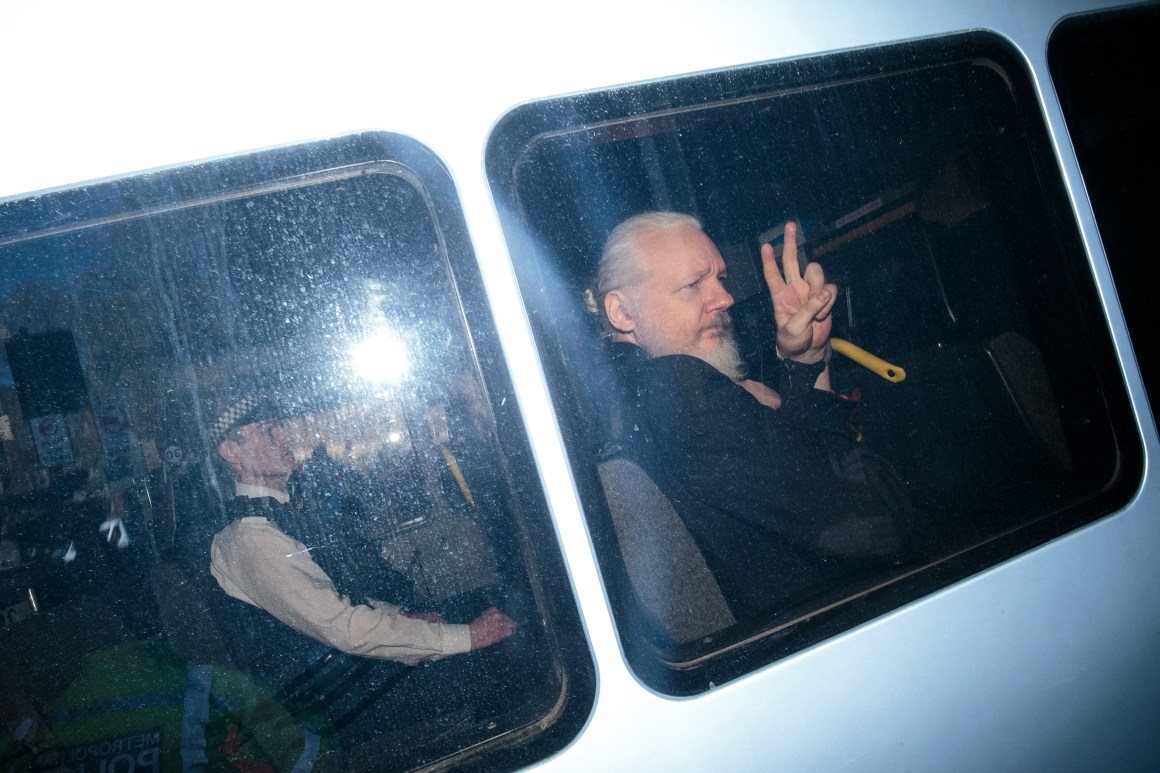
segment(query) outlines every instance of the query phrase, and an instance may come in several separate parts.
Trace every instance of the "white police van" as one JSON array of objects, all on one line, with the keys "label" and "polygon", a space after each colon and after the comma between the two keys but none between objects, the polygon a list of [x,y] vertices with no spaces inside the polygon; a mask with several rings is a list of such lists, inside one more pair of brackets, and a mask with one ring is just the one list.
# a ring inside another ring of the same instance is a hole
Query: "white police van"
[{"label": "white police van", "polygon": [[[0,674],[3,767],[20,770],[415,769],[1156,770],[1160,765],[1160,492],[1148,472],[1159,439],[1147,392],[1160,389],[1147,263],[1156,195],[1160,5],[1093,2],[720,2],[421,4],[0,4],[4,118],[0,126]],[[624,218],[651,209],[696,214],[728,262],[735,330],[753,372],[768,366],[773,329],[757,251],[790,218],[801,223],[801,246],[840,286],[834,334],[858,348],[831,361],[837,388],[858,403],[850,431],[895,467],[913,505],[905,553],[886,563],[840,562],[841,579],[757,616],[734,615],[663,496],[605,441],[610,399],[597,378],[600,328],[582,304],[606,236]],[[404,601],[461,623],[493,604],[517,621],[517,634],[497,646],[412,668],[331,655],[291,682],[265,683],[244,663],[249,640],[214,614],[207,542],[223,523],[223,477],[208,441],[222,382],[246,372],[284,405],[299,459],[332,530],[376,544]],[[860,364],[866,350],[895,368],[891,379]]]}]

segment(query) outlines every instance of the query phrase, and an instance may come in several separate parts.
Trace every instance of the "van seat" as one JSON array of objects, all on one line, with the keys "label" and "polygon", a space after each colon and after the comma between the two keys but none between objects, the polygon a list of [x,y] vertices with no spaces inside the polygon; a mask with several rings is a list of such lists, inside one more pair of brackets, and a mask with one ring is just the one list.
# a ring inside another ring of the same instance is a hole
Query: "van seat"
[{"label": "van seat", "polygon": [[736,621],[715,579],[685,525],[667,499],[643,469],[628,459],[612,458],[598,464],[598,471],[605,493],[617,538],[632,587],[651,623],[674,644],[688,643],[734,625]]}]

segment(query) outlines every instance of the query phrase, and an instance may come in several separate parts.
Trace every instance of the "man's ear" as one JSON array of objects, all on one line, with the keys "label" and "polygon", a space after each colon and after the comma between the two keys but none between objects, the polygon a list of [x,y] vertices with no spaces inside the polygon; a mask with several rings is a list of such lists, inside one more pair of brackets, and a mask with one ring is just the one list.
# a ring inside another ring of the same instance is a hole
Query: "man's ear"
[{"label": "man's ear", "polygon": [[218,455],[230,464],[235,466],[241,461],[241,448],[239,444],[232,440],[223,440],[218,447]]},{"label": "man's ear", "polygon": [[621,291],[613,290],[606,294],[604,301],[604,308],[608,319],[613,328],[619,332],[625,334],[632,333],[636,327],[635,319],[627,299]]}]

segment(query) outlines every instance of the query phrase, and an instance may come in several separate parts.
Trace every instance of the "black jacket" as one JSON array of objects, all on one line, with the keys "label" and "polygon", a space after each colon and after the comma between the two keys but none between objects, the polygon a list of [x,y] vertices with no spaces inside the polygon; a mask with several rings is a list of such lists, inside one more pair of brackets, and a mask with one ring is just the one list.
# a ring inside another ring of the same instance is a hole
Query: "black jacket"
[{"label": "black jacket", "polygon": [[610,349],[620,412],[611,431],[621,452],[646,470],[671,502],[689,529],[738,619],[803,599],[840,581],[850,563],[834,557],[824,536],[846,518],[870,515],[897,515],[909,511],[909,504],[889,474],[860,446],[845,423],[854,406],[839,395],[809,389],[776,411],[762,405],[741,387],[703,361],[684,355],[649,358],[633,344],[613,344]]}]

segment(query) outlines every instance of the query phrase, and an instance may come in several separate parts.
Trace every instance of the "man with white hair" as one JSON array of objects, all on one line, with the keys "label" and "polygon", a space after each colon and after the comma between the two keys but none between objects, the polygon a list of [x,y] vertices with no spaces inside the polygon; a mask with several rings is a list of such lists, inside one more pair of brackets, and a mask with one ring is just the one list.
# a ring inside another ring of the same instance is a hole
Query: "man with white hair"
[{"label": "man with white hair", "polygon": [[[776,409],[781,406],[780,396],[761,383],[744,378],[744,367],[731,331],[728,310],[734,300],[723,286],[727,266],[712,241],[705,235],[697,218],[673,212],[648,212],[623,222],[609,237],[602,256],[596,291],[611,329],[611,340],[636,344],[652,357],[682,354],[700,358],[752,393],[759,401]],[[784,278],[778,268],[772,245],[764,244],[761,251],[764,272],[774,306],[779,357],[817,375],[810,386],[829,391],[828,357],[832,307],[838,293],[835,285],[827,284],[820,265],[811,262],[802,273],[797,260],[796,225],[788,222],[785,229]]]},{"label": "man with white hair", "polygon": [[910,508],[894,481],[866,458],[845,426],[852,405],[831,391],[829,361],[832,309],[838,293],[817,263],[798,264],[795,223],[787,223],[780,270],[773,247],[762,245],[761,256],[777,328],[776,349],[784,371],[777,388],[745,377],[744,364],[732,335],[725,262],[695,217],[671,212],[649,212],[627,220],[612,232],[603,252],[588,307],[602,318],[618,385],[622,415],[614,441],[652,476],[689,528],[739,619],[804,597],[839,579],[843,565],[894,556],[899,546],[893,517]]}]

